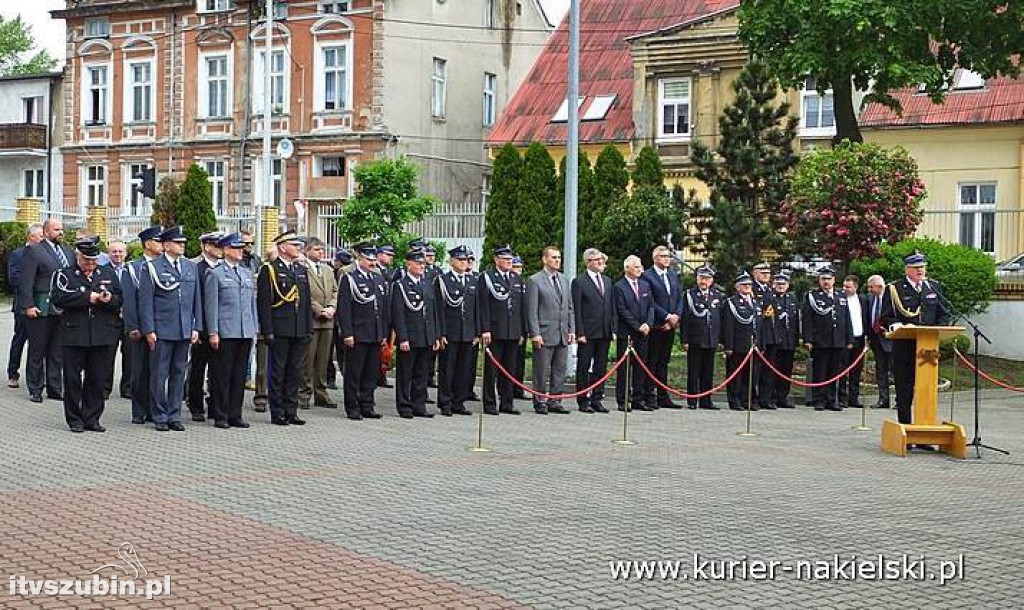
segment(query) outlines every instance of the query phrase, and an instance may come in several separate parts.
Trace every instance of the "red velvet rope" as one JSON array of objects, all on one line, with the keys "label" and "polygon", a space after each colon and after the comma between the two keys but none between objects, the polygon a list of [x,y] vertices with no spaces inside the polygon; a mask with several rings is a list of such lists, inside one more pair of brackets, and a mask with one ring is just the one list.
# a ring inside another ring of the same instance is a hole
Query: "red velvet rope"
[{"label": "red velvet rope", "polygon": [[607,372],[604,376],[588,387],[576,392],[565,394],[547,394],[533,390],[530,386],[527,386],[508,372],[493,355],[488,346],[485,352],[493,366],[504,376],[516,386],[525,391],[545,400],[559,400],[575,398],[580,396],[585,395],[604,384],[611,376],[625,361],[628,357],[633,348],[629,348],[623,355]]},{"label": "red velvet rope", "polygon": [[728,385],[746,366],[751,359],[753,354],[753,349],[746,356],[738,368],[719,385],[704,392],[693,394],[688,394],[684,392],[670,387],[658,380],[641,359],[637,356],[635,360],[648,377],[660,388],[676,396],[689,400],[696,400],[710,395],[720,390]]},{"label": "red velvet rope", "polygon": [[760,358],[775,375],[797,386],[812,388],[826,386],[836,382],[847,375],[853,369],[863,360],[867,352],[866,347],[857,358],[848,367],[835,377],[831,379],[819,382],[802,382],[782,374],[767,358],[760,350],[756,350]]},{"label": "red velvet rope", "polygon": [[[983,371],[979,369],[978,372],[979,376],[993,384],[1010,391],[1024,393],[1024,388],[1013,386],[1007,383],[996,379],[987,374]],[[954,348],[955,353],[964,365],[968,367],[973,372],[975,368],[974,364],[962,354]]]}]

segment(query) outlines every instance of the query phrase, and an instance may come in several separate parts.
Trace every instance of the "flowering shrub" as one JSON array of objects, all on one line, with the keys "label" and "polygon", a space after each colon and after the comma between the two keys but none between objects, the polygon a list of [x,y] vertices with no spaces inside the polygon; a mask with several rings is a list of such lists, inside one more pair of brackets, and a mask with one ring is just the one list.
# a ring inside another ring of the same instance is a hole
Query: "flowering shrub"
[{"label": "flowering shrub", "polygon": [[813,151],[803,157],[794,174],[789,194],[782,207],[784,224],[796,248],[803,253],[821,255],[832,260],[849,261],[856,258],[878,256],[883,242],[892,244],[911,236],[922,219],[921,203],[926,195],[925,186],[918,176],[917,163],[902,146],[887,150],[875,144],[844,141],[833,149]]}]

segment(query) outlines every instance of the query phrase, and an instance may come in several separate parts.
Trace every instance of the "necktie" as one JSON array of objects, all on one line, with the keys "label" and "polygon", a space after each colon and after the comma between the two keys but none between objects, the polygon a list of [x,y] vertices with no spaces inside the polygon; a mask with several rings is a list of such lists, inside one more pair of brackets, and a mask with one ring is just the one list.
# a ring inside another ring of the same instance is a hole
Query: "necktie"
[{"label": "necktie", "polygon": [[671,294],[670,284],[667,275],[667,273],[663,272],[659,272],[664,284],[665,288],[667,294]]},{"label": "necktie", "polygon": [[639,300],[639,294],[638,285],[635,279],[631,279],[630,282],[631,287],[634,293],[636,299]]},{"label": "necktie", "polygon": [[875,325],[879,322],[880,297],[876,295],[873,297],[872,316],[872,324]]},{"label": "necktie", "polygon": [[57,255],[58,259],[61,263],[62,267],[67,267],[69,264],[68,260],[62,249],[58,244],[51,242],[51,246],[52,245]]},{"label": "necktie", "polygon": [[558,279],[557,275],[551,275],[551,280],[556,292],[559,299],[561,299],[562,295],[562,291]]},{"label": "necktie", "polygon": [[595,281],[599,292],[603,297],[604,295],[604,291],[602,279],[600,274],[593,276],[595,277]]},{"label": "necktie", "polygon": [[180,275],[180,269],[179,262],[176,258],[173,262],[173,266],[176,274]]},{"label": "necktie", "polygon": [[237,265],[236,265],[232,267],[238,281],[240,285],[242,283],[242,279]]}]

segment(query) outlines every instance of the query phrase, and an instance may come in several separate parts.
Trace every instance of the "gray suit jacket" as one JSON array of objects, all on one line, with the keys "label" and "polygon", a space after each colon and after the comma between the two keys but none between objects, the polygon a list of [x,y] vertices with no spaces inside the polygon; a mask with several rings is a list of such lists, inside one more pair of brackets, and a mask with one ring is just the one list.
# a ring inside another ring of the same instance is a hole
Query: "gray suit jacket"
[{"label": "gray suit jacket", "polygon": [[207,334],[216,334],[222,339],[254,339],[257,334],[257,320],[255,280],[251,271],[243,265],[237,265],[238,274],[225,262],[207,271],[205,275],[203,292],[204,308],[204,316]]},{"label": "gray suit jacket", "polygon": [[545,345],[550,346],[561,344],[568,345],[570,334],[575,334],[575,319],[570,284],[567,277],[559,271],[556,275],[560,290],[556,290],[547,270],[542,270],[529,278],[526,292],[528,329],[530,337],[541,336]]}]

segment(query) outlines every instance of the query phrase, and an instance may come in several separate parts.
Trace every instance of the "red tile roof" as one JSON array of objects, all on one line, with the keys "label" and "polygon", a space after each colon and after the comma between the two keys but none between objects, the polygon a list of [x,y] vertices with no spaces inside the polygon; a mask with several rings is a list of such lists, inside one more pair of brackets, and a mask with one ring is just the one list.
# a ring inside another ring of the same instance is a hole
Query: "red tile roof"
[{"label": "red tile roof", "polygon": [[[581,0],[580,93],[586,100],[580,110],[581,118],[587,110],[594,96],[615,94],[616,100],[603,120],[580,121],[580,141],[584,143],[628,142],[634,135],[632,98],[634,75],[628,37],[655,31],[738,6],[738,0]],[[489,140],[491,144],[542,142],[547,143],[564,143],[566,139],[566,123],[552,123],[551,119],[567,96],[568,22],[567,16],[548,41],[533,67],[493,129]]]},{"label": "red tile roof", "polygon": [[872,104],[865,108],[860,118],[861,127],[886,128],[912,126],[932,126],[1005,123],[1024,122],[1024,79],[999,78],[988,80],[983,90],[954,90],[948,94],[944,104],[934,104],[926,95],[917,93],[916,88],[901,90],[893,96],[903,105],[903,114],[900,118],[890,110],[878,104]]}]

